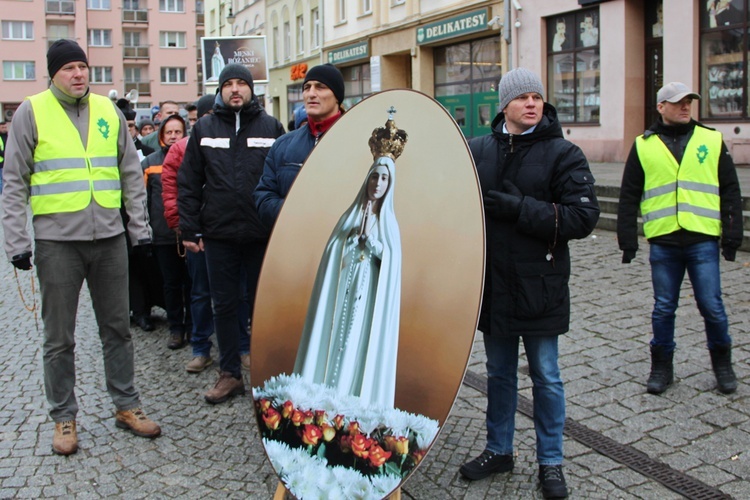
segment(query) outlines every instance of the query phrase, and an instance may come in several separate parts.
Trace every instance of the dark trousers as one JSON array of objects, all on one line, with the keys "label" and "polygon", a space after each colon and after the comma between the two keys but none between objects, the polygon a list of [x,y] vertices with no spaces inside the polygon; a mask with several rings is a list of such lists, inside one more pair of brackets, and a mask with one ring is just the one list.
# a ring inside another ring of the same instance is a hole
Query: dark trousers
[{"label": "dark trousers", "polygon": [[[259,275],[267,243],[263,242],[242,242],[234,240],[203,239],[214,313],[214,323],[220,354],[220,370],[231,373],[236,378],[241,377],[240,346],[243,338],[248,336],[248,322],[251,318]],[[243,313],[243,307],[248,311],[238,322],[238,315]]]},{"label": "dark trousers", "polygon": [[165,308],[170,333],[186,335],[192,331],[192,325],[190,303],[190,297],[191,283],[185,259],[179,255],[175,244],[153,245],[153,251],[162,273]]}]

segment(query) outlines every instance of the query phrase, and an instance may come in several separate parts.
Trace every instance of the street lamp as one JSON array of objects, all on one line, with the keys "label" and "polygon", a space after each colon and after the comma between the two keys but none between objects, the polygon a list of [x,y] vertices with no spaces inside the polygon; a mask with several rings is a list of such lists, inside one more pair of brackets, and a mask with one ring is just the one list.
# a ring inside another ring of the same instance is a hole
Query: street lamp
[{"label": "street lamp", "polygon": [[234,15],[232,7],[230,4],[226,19],[231,28],[232,24],[233,25],[236,18],[235,13]]}]

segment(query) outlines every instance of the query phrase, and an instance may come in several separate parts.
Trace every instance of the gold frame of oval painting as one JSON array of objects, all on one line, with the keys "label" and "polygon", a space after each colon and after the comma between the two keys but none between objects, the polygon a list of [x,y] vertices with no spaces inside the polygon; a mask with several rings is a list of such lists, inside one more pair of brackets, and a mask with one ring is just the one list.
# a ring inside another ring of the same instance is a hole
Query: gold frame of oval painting
[{"label": "gold frame of oval painting", "polygon": [[475,336],[483,285],[485,244],[480,190],[474,166],[465,138],[447,111],[430,97],[413,90],[389,90],[370,96],[353,107],[329,130],[305,162],[282,209],[268,246],[259,282],[253,320],[251,375],[256,416],[264,448],[284,487],[297,498],[383,498],[396,491],[423,460],[449,414],[465,374]]}]

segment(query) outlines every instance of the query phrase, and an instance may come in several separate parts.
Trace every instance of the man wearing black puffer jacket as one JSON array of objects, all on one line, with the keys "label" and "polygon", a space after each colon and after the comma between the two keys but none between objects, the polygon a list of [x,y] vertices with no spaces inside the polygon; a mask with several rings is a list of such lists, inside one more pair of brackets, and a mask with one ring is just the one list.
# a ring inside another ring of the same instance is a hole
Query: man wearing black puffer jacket
[{"label": "man wearing black puffer jacket", "polygon": [[213,304],[215,329],[220,353],[220,376],[215,386],[204,395],[207,402],[217,404],[245,392],[241,371],[243,363],[249,366],[249,353],[241,352],[242,345],[249,346],[246,327],[238,327],[237,315],[241,308],[247,308],[248,316],[253,307],[257,282],[270,231],[262,224],[251,197],[261,175],[265,158],[271,146],[285,131],[280,122],[265,113],[253,92],[253,80],[250,71],[242,64],[230,64],[223,69],[219,78],[219,89],[214,106],[214,114],[205,116],[195,124],[182,164],[178,172],[178,209],[181,235],[186,249],[193,252],[205,251]]},{"label": "man wearing black puffer jacket", "polygon": [[505,74],[499,84],[500,112],[492,123],[492,134],[471,140],[470,147],[476,165],[483,195],[487,239],[485,287],[479,326],[484,335],[488,375],[487,442],[483,453],[460,468],[461,475],[476,481],[497,472],[507,472],[513,469],[515,416],[518,395],[517,378],[519,343],[523,341],[533,386],[534,422],[540,485],[544,498],[566,498],[568,493],[562,469],[565,398],[558,362],[558,336],[569,331],[570,297],[568,287],[570,272],[569,240],[583,238],[590,234],[598,221],[599,209],[593,187],[594,180],[585,157],[578,147],[564,139],[555,108],[543,100],[544,89],[538,77],[527,69],[519,68]]}]

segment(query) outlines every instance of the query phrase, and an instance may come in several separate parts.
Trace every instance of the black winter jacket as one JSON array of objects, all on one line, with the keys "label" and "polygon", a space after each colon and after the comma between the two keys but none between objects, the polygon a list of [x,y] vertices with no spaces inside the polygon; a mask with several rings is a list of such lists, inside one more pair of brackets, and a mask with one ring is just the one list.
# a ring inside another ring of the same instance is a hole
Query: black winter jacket
[{"label": "black winter jacket", "polygon": [[316,139],[310,132],[306,122],[299,127],[278,140],[272,147],[265,160],[263,174],[254,194],[254,199],[261,219],[269,230],[273,227],[286,197],[303,164],[313,149],[316,143]]},{"label": "black winter jacket", "polygon": [[157,152],[152,153],[142,160],[141,165],[144,172],[144,177],[146,185],[149,220],[153,233],[153,237],[152,244],[159,245],[176,244],[175,232],[168,227],[164,214],[164,210],[162,194],[162,165],[169,147],[163,147]]},{"label": "black winter jacket", "polygon": [[[178,172],[178,209],[181,233],[184,240],[196,242],[202,237],[240,241],[266,241],[270,231],[261,223],[252,196],[262,173],[265,158],[273,142],[284,133],[284,128],[278,120],[266,114],[255,98],[237,114],[223,104],[218,93],[213,115],[205,115],[194,125],[181,167]],[[237,116],[240,120],[239,131],[235,132]]]},{"label": "black winter jacket", "polygon": [[500,113],[493,121],[491,134],[470,140],[470,149],[475,161],[483,196],[487,200],[487,191],[503,191],[503,181],[508,180],[523,193],[518,220],[514,222],[499,219],[487,214],[485,219],[487,247],[484,294],[479,327],[484,334],[508,336],[551,336],[568,332],[570,312],[570,296],[568,286],[570,270],[569,240],[583,238],[590,234],[598,221],[599,209],[593,187],[594,179],[586,159],[581,150],[571,142],[564,140],[554,107],[545,102],[542,120],[531,133],[522,135],[503,134],[504,114]]},{"label": "black winter jacket", "polygon": [[[623,173],[618,210],[617,229],[619,248],[624,251],[623,262],[629,262],[635,255],[638,248],[638,233],[637,218],[645,182],[645,174],[635,144],[631,148]],[[736,250],[741,245],[743,236],[742,213],[742,203],[739,182],[733,160],[723,142],[718,165],[718,171],[720,195],[720,209],[722,224],[721,245],[727,258],[733,260]],[[696,126],[707,127],[693,120],[688,124],[668,127],[660,118],[643,135],[647,137],[656,134],[670,150],[678,163],[681,162],[685,149]],[[682,229],[669,234],[653,238],[649,242],[672,246],[686,246],[704,241],[716,239],[714,236],[693,232]]]}]

